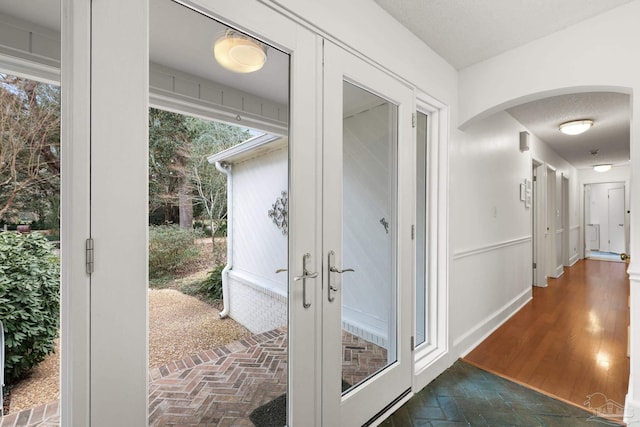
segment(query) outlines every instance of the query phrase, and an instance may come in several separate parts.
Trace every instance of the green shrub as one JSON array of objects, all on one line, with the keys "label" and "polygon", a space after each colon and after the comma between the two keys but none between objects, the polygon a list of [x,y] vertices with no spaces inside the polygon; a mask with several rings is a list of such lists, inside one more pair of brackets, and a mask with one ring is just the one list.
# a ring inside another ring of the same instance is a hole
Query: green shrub
[{"label": "green shrub", "polygon": [[14,383],[30,369],[44,360],[54,349],[59,327],[59,300],[60,278],[59,261],[47,239],[41,233],[21,234],[3,231],[0,235],[0,319],[4,324],[6,353],[5,379],[8,384]]},{"label": "green shrub", "polygon": [[198,259],[200,255],[199,251],[194,242],[196,238],[200,237],[199,233],[193,230],[182,229],[175,225],[163,225],[159,226],[150,226],[149,233],[149,275],[150,279],[155,279],[172,274],[176,270],[182,268],[186,265]]},{"label": "green shrub", "polygon": [[199,293],[206,297],[208,300],[212,301],[222,299],[222,271],[225,267],[224,265],[220,265],[210,272],[208,274],[207,278],[202,281],[198,289]]},{"label": "green shrub", "polygon": [[[223,237],[227,235],[227,222],[226,220],[222,220],[219,224],[215,234],[216,237]],[[210,232],[209,230],[209,234],[210,236]]]}]

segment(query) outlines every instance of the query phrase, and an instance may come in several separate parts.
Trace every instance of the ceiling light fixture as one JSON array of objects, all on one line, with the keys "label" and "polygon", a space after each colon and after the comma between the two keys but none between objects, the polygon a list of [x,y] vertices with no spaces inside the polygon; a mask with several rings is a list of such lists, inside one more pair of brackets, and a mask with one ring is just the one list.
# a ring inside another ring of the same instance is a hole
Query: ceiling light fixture
[{"label": "ceiling light fixture", "polygon": [[228,30],[214,42],[214,56],[218,63],[225,68],[231,71],[239,73],[250,73],[260,70],[264,65],[267,59],[266,46],[243,34],[233,30]]},{"label": "ceiling light fixture", "polygon": [[599,164],[601,165],[596,165],[593,167],[594,171],[599,172],[605,172],[609,171],[612,167],[612,165],[610,164]]},{"label": "ceiling light fixture", "polygon": [[563,133],[569,135],[577,135],[587,131],[593,126],[593,120],[587,119],[583,119],[579,120],[576,120],[563,123],[559,126],[559,130]]}]

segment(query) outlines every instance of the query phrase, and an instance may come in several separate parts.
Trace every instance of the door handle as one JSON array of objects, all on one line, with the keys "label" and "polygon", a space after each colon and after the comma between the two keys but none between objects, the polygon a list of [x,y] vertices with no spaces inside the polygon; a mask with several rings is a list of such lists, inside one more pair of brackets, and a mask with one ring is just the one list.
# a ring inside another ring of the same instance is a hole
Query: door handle
[{"label": "door handle", "polygon": [[337,273],[341,274],[345,272],[355,272],[353,268],[339,269],[333,265],[334,261],[335,253],[332,249],[328,254],[328,301],[333,302],[336,298],[331,294],[339,289],[331,283],[331,273]]},{"label": "door handle", "polygon": [[348,272],[355,272],[355,270],[351,268],[347,268],[347,269],[340,270],[335,267],[330,267],[330,271],[333,272],[343,274],[341,273]]},{"label": "door handle", "polygon": [[318,272],[313,272],[313,273],[309,271],[307,265],[311,257],[310,253],[303,254],[303,275],[294,277],[294,281],[302,281],[303,293],[303,306],[306,310],[311,306],[311,302],[307,302],[306,281],[308,279],[312,279],[318,277]]}]

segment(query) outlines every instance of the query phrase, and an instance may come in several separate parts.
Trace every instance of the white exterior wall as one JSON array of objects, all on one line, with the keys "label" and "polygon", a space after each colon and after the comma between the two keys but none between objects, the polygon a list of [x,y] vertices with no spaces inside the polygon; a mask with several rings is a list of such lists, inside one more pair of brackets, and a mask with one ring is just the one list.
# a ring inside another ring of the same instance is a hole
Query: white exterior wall
[{"label": "white exterior wall", "polygon": [[[513,50],[509,51],[460,71],[460,123],[469,126],[471,122],[512,105],[549,96],[582,91],[605,90],[632,94],[631,144],[631,164],[640,164],[640,121],[637,117],[640,106],[640,97],[634,96],[640,89],[640,56],[636,54],[640,31],[637,21],[640,14],[640,1],[635,1]],[[640,308],[640,264],[634,253],[639,249],[638,242],[632,239],[630,243],[631,261],[629,270],[631,282],[631,372],[629,390],[626,401],[628,416],[625,422],[640,421]],[[630,218],[631,236],[640,224],[640,197],[630,197]],[[631,195],[635,187],[640,187],[640,174],[632,172],[630,180]],[[498,263],[485,268],[490,269],[500,268]],[[585,49],[576,49],[576,46],[589,46]]]},{"label": "white exterior wall", "polygon": [[279,327],[287,326],[287,297],[265,286],[263,282],[256,276],[236,272],[232,270],[228,272],[229,288],[229,302],[230,316],[254,333],[260,333],[272,330]]},{"label": "white exterior wall", "polygon": [[287,146],[274,151],[232,165],[233,192],[228,203],[233,203],[232,236],[233,264],[229,273],[229,302],[230,316],[256,334],[287,325],[287,273],[275,274],[276,269],[287,268],[287,238],[267,214],[283,190],[288,192],[288,163]]}]

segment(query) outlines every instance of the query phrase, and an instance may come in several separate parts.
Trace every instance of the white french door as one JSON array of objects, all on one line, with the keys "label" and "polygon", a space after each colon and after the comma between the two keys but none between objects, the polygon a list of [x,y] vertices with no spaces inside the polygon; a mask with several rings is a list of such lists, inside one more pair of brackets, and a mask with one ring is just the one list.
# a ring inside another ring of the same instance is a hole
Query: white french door
[{"label": "white french door", "polygon": [[411,231],[414,205],[415,137],[411,123],[415,108],[412,90],[389,75],[325,40],[324,49],[323,197],[322,217],[323,239],[322,354],[322,400],[323,426],[364,426],[410,392],[412,377],[411,325],[413,316],[412,291],[412,249]]}]

